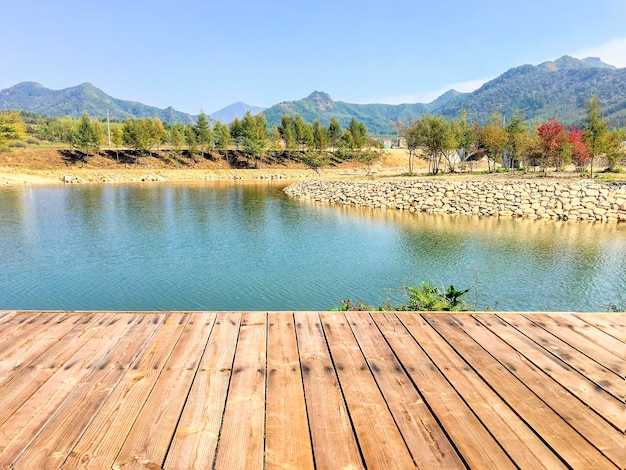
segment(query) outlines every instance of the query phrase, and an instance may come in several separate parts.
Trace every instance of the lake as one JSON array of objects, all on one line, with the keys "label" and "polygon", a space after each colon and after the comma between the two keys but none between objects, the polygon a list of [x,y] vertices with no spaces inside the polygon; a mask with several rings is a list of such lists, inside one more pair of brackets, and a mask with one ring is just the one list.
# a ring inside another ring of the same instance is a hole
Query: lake
[{"label": "lake", "polygon": [[468,300],[482,310],[486,306],[497,310],[604,311],[608,303],[626,304],[626,224],[434,215],[306,203],[290,199],[281,191],[285,183],[246,182],[232,183],[205,182],[178,184],[77,185],[6,188],[0,190],[0,309],[125,310],[330,310],[342,299],[362,300],[367,304],[382,304],[386,298],[400,299],[392,289],[430,279],[438,286],[472,287]]}]

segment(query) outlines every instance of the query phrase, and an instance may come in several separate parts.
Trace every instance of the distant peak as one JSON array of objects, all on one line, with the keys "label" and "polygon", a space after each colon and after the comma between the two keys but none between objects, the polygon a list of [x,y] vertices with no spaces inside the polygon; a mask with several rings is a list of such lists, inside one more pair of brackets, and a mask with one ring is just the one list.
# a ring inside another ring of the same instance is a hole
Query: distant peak
[{"label": "distant peak", "polygon": [[315,103],[316,108],[322,111],[334,108],[335,104],[330,95],[324,92],[315,91],[309,95],[305,100],[307,101],[311,101]]},{"label": "distant peak", "polygon": [[318,91],[314,91],[305,99],[313,101],[334,102],[328,93]]},{"label": "distant peak", "polygon": [[614,66],[606,63],[602,61],[599,57],[588,57],[583,59],[582,60],[582,61],[590,65],[601,68],[616,69],[618,68]]}]

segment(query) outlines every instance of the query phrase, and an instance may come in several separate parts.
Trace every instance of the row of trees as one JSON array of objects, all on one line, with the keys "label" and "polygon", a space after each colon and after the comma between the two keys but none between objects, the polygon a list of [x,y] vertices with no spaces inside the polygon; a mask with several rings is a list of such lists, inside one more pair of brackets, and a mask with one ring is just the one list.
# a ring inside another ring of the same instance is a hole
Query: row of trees
[{"label": "row of trees", "polygon": [[396,124],[400,133],[406,140],[409,153],[409,172],[413,173],[413,160],[418,149],[422,149],[429,165],[429,172],[436,175],[442,165],[446,165],[449,172],[454,172],[457,165],[463,165],[475,159],[486,157],[489,171],[495,171],[497,162],[508,168],[519,166],[526,168],[539,166],[545,173],[550,166],[559,171],[572,162],[581,171],[589,167],[593,176],[593,163],[599,155],[605,156],[609,170],[613,170],[621,159],[626,156],[623,142],[626,138],[626,129],[609,129],[607,122],[602,116],[597,97],[593,96],[586,105],[586,117],[581,128],[566,127],[553,118],[532,128],[525,126],[523,116],[516,113],[507,125],[500,113],[494,113],[484,126],[468,123],[465,112],[461,112],[457,119],[447,120],[441,116],[425,115],[418,119]]},{"label": "row of trees", "polygon": [[[230,148],[240,149],[247,159],[256,165],[261,157],[270,155],[302,161],[315,170],[329,163],[332,156],[342,159],[356,157],[369,167],[381,153],[368,150],[376,141],[369,139],[367,129],[363,123],[353,119],[344,131],[334,117],[328,127],[322,126],[318,120],[308,124],[300,115],[283,117],[280,125],[269,127],[263,114],[253,115],[248,111],[241,119],[236,118],[230,125],[218,121],[212,122],[205,113],[201,113],[194,125],[174,124],[163,123],[157,118],[128,119],[123,122],[110,122],[92,119],[85,113],[78,119],[66,117],[55,118],[31,117],[40,120],[28,130],[42,139],[67,143],[71,151],[79,150],[85,159],[105,145],[115,148],[119,160],[119,148],[129,148],[141,153],[149,153],[165,144],[180,156],[185,149],[191,157],[206,157],[209,152],[220,152],[228,161]],[[12,113],[15,118],[19,119],[19,113]]]}]

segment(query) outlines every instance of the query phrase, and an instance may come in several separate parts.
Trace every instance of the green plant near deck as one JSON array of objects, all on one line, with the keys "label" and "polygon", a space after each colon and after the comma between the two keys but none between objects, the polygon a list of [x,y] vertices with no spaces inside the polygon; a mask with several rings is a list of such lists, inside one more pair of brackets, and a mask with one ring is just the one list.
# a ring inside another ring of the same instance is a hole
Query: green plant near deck
[{"label": "green plant near deck", "polygon": [[417,287],[404,285],[401,290],[395,289],[391,290],[401,294],[405,301],[395,305],[388,301],[385,305],[379,306],[367,306],[361,301],[354,302],[350,299],[340,301],[339,307],[336,307],[332,310],[339,311],[466,311],[470,310],[470,306],[465,302],[465,296],[471,289],[459,290],[452,285],[442,289],[429,282],[422,281]]}]

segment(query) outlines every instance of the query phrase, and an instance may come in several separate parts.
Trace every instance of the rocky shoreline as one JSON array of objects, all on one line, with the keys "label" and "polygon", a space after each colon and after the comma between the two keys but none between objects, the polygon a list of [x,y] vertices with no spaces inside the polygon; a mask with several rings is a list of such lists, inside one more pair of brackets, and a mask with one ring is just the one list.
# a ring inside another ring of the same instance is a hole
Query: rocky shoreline
[{"label": "rocky shoreline", "polygon": [[599,184],[586,180],[571,182],[525,180],[513,181],[456,181],[413,179],[396,179],[373,181],[323,180],[300,180],[285,188],[285,193],[292,197],[304,200],[336,204],[360,206],[417,212],[495,216],[615,222],[626,222],[626,186],[621,184]]}]

